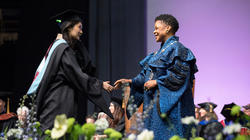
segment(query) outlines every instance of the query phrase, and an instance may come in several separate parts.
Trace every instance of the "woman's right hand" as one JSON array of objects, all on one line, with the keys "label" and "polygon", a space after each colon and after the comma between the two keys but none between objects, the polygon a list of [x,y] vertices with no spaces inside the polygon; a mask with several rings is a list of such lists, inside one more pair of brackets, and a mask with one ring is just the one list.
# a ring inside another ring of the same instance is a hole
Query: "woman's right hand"
[{"label": "woman's right hand", "polygon": [[132,80],[130,79],[119,79],[121,80],[117,80],[114,84],[114,89],[120,89],[121,85],[124,84],[128,83],[132,83]]}]

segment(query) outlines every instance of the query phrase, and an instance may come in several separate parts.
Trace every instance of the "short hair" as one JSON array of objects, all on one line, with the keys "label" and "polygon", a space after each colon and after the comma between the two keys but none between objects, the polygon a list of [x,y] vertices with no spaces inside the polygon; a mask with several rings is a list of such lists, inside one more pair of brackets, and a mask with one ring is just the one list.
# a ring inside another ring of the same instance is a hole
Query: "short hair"
[{"label": "short hair", "polygon": [[165,23],[166,25],[170,25],[172,27],[170,31],[173,33],[176,33],[177,32],[179,28],[179,24],[176,18],[173,16],[169,14],[162,14],[160,15],[155,18],[155,23],[157,21],[161,21]]},{"label": "short hair", "polygon": [[28,107],[24,106],[20,107],[17,109],[17,115],[21,114],[22,111],[23,113],[23,111],[27,113],[27,116],[29,114],[29,110]]},{"label": "short hair", "polygon": [[89,114],[84,118],[87,119],[91,119],[96,120],[96,119],[95,115],[91,115]]}]

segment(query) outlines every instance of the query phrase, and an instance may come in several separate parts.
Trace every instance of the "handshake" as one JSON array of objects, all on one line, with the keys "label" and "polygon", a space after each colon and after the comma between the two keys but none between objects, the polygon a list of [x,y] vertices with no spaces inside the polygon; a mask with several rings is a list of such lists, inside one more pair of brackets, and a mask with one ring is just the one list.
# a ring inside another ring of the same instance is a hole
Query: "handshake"
[{"label": "handshake", "polygon": [[119,79],[121,80],[117,80],[112,87],[112,85],[110,85],[110,81],[107,81],[103,82],[103,87],[106,91],[111,92],[114,90],[116,90],[120,89],[122,85],[128,83],[132,83],[132,80],[130,79]]},{"label": "handshake", "polygon": [[[111,92],[114,90],[120,89],[120,88],[123,84],[127,84],[127,83],[131,84],[132,83],[132,79],[119,79],[121,80],[117,80],[114,84],[114,86],[110,85],[110,81],[107,81],[103,82],[103,87],[106,91]],[[144,83],[144,88],[145,90],[149,90],[157,86],[157,81],[155,80],[150,80]]]}]

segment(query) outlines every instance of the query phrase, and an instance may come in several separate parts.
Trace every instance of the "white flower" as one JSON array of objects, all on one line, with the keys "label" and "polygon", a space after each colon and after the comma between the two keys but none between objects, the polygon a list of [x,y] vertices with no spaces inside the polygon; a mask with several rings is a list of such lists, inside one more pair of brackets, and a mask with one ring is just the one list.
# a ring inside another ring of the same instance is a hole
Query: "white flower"
[{"label": "white flower", "polygon": [[131,134],[128,136],[128,140],[135,140],[136,139],[136,135],[135,134]]},{"label": "white flower", "polygon": [[57,139],[63,136],[66,132],[68,128],[67,118],[65,114],[61,114],[63,115],[57,115],[55,120],[54,123],[54,127],[51,132],[51,138],[53,139]]},{"label": "white flower", "polygon": [[181,119],[181,122],[184,124],[188,125],[193,123],[197,125],[199,122],[200,121],[196,120],[193,116],[188,116],[186,117]]},{"label": "white flower", "polygon": [[109,124],[107,120],[105,118],[101,118],[99,119],[95,122],[96,128],[96,130],[106,130],[104,129],[108,128]]},{"label": "white flower", "polygon": [[240,132],[241,128],[241,125],[237,123],[236,124],[232,124],[228,126],[227,126],[223,129],[223,133],[225,134],[229,134],[236,133]]},{"label": "white flower", "polygon": [[137,140],[153,140],[154,136],[154,135],[153,131],[149,131],[147,129],[143,130],[137,137]]},{"label": "white flower", "polygon": [[12,136],[17,137],[22,135],[23,134],[23,130],[21,129],[9,129],[9,131],[7,133],[7,137],[11,137]]}]

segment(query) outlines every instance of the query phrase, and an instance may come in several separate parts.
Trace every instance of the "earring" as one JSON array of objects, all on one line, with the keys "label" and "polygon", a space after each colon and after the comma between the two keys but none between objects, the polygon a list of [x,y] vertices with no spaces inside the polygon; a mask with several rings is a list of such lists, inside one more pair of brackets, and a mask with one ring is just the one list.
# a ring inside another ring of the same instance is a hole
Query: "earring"
[{"label": "earring", "polygon": [[166,30],[166,33],[170,32],[168,31],[170,30]]}]

